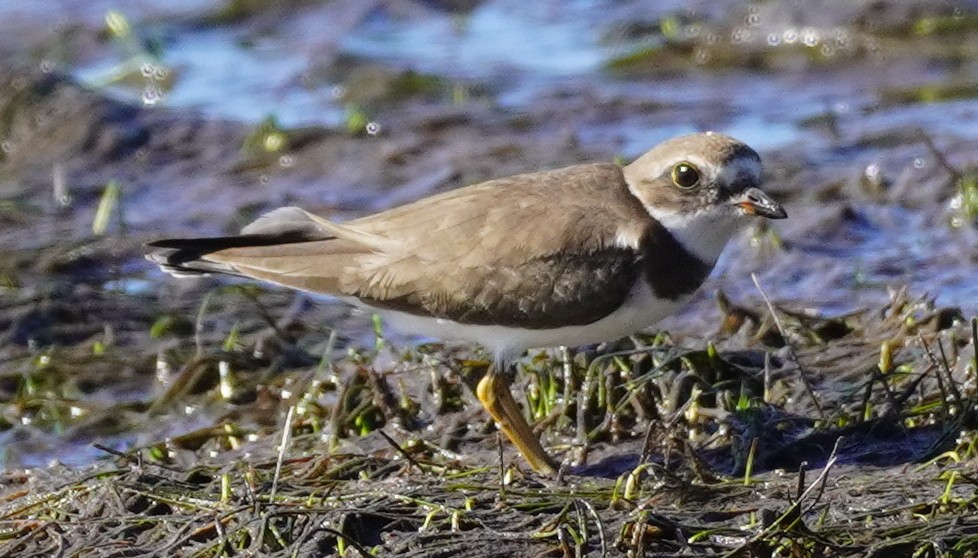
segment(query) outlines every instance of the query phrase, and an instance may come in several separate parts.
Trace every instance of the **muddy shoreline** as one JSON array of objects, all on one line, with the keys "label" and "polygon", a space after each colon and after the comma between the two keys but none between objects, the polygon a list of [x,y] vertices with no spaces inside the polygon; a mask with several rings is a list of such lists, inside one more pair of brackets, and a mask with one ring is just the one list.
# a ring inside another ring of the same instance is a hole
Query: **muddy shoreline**
[{"label": "muddy shoreline", "polygon": [[[0,109],[0,555],[118,555],[377,555],[420,556],[625,555],[916,555],[929,545],[963,555],[974,551],[975,343],[971,320],[978,312],[978,10],[969,2],[704,3],[682,7],[645,2],[552,4],[521,11],[511,1],[460,2],[331,0],[288,6],[201,2],[135,3],[125,13],[64,1],[42,15],[26,3],[0,12]],[[628,160],[666,136],[707,128],[734,133],[760,150],[769,190],[787,206],[791,219],[734,240],[699,297],[680,314],[633,338],[568,353],[535,350],[523,360],[518,386],[546,444],[571,463],[562,481],[535,478],[507,447],[500,462],[495,430],[467,388],[478,377],[478,348],[411,341],[334,302],[232,280],[173,281],[143,260],[143,243],[163,236],[233,232],[267,209],[292,204],[341,220],[490,178],[590,161]],[[524,37],[522,58],[486,40]],[[291,438],[280,457],[277,447],[285,431]]]}]

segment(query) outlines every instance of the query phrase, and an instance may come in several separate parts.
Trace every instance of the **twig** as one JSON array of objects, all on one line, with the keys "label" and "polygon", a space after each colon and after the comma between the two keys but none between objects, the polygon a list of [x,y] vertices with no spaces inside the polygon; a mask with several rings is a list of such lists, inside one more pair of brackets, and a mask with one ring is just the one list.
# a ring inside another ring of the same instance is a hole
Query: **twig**
[{"label": "twig", "polygon": [[421,467],[419,463],[390,436],[383,430],[379,428],[378,432],[394,449],[408,461],[410,465],[416,468],[420,473],[426,473],[425,469]]},{"label": "twig", "polygon": [[[844,437],[840,436],[836,440],[834,447],[825,465],[819,475],[812,484],[808,486],[791,506],[768,526],[760,532],[736,548],[723,555],[724,558],[732,558],[743,555],[747,549],[753,547],[756,543],[782,525],[787,519],[791,518],[793,523],[799,520],[817,504],[823,493],[827,480],[830,471],[838,460],[838,449]],[[807,507],[804,512],[801,512],[801,505],[816,488],[818,488],[818,494],[812,504]]]},{"label": "twig", "polygon": [[258,294],[254,290],[247,288],[236,288],[237,293],[254,304],[261,317],[274,332],[277,337],[291,343],[291,340],[268,309],[259,299]]},{"label": "twig", "polygon": [[806,498],[816,485],[818,488],[818,492],[809,506],[799,517],[803,516],[813,509],[815,505],[819,502],[824,492],[827,481],[828,473],[838,459],[838,453],[839,447],[844,439],[844,436],[838,436],[825,466],[816,481],[802,496],[799,503]]},{"label": "twig", "polygon": [[639,463],[646,463],[651,457],[652,451],[653,437],[655,430],[655,422],[649,419],[644,439],[641,453]]},{"label": "twig", "polygon": [[601,551],[601,555],[603,558],[607,556],[607,547],[605,527],[601,518],[591,502],[585,499],[575,499],[575,505],[583,505],[594,519],[598,528],[599,543]]},{"label": "twig", "polygon": [[972,333],[973,337],[972,342],[974,354],[975,362],[978,366],[978,317],[973,318],[971,323],[972,327]]},{"label": "twig", "polygon": [[214,291],[210,290],[205,295],[202,301],[195,321],[194,334],[194,338],[196,349],[196,355],[199,359],[204,355],[203,336],[204,320]]},{"label": "twig", "polygon": [[146,465],[154,466],[164,470],[180,473],[186,472],[184,470],[176,467],[170,466],[160,463],[145,461],[140,453],[133,454],[116,450],[99,443],[93,443],[92,446],[97,449],[104,452],[126,460],[141,469]]},{"label": "twig", "polygon": [[[588,403],[592,386],[593,371],[596,369],[589,365],[585,368],[583,379],[579,386],[575,386],[577,389],[576,429],[575,436],[575,441],[580,449],[578,456],[581,465],[586,465],[589,436],[587,431]],[[565,371],[565,386],[569,386],[573,378],[571,374]],[[565,404],[569,404],[570,398],[570,392],[565,395]],[[566,367],[570,368],[568,359]]]},{"label": "twig", "polygon": [[[883,413],[883,416],[893,415],[898,414],[903,405],[916,390],[931,369],[929,368],[912,380],[899,396],[891,396],[889,403],[890,407],[887,411]],[[937,379],[942,396],[944,395],[944,385],[939,369],[936,374]]]},{"label": "twig", "polygon": [[803,498],[808,462],[803,460],[799,467],[798,474],[798,481],[796,489],[796,500],[800,501]]},{"label": "twig", "polygon": [[764,374],[763,395],[762,399],[765,404],[771,404],[772,381],[771,372],[771,355],[770,351],[765,351],[764,360]]},{"label": "twig", "polygon": [[756,273],[751,273],[751,277],[754,284],[768,308],[773,320],[789,351],[792,359],[798,367],[799,375],[807,392],[813,403],[820,418],[823,422],[827,420],[827,416],[821,404],[815,394],[814,390],[807,377],[807,375],[798,358],[793,346],[790,341],[773,304],[761,286],[757,277]]},{"label": "twig", "polygon": [[499,473],[499,493],[500,501],[505,501],[506,497],[505,482],[505,470],[504,455],[503,442],[501,433],[497,431],[496,434],[497,449],[498,453]]},{"label": "twig", "polygon": [[276,465],[269,497],[269,502],[274,503],[283,463],[286,450],[291,437],[291,428],[296,408],[294,404],[289,408],[283,428],[283,432],[276,463]]},{"label": "twig", "polygon": [[953,380],[950,364],[947,355],[943,346],[942,338],[938,335],[937,339],[937,343],[943,365],[942,368],[947,377],[949,383],[948,388],[956,402],[960,403],[963,400],[961,394],[957,388],[956,384]]},{"label": "twig", "polygon": [[963,177],[964,173],[950,162],[942,151],[938,149],[931,136],[925,132],[922,128],[917,128],[923,142],[939,165],[951,175],[956,181]]}]

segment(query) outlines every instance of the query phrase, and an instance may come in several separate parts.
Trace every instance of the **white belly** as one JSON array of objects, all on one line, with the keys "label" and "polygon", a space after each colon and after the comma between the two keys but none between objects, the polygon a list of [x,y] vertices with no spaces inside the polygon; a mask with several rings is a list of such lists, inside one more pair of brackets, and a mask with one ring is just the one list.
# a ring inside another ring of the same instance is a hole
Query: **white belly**
[{"label": "white belly", "polygon": [[376,309],[387,323],[402,333],[446,340],[458,340],[479,343],[493,354],[497,361],[504,361],[519,355],[528,349],[561,346],[576,346],[619,339],[652,325],[663,318],[673,313],[689,299],[688,295],[675,301],[661,299],[655,296],[646,282],[639,280],[622,306],[598,321],[585,325],[573,325],[550,329],[511,328],[497,325],[484,325],[462,324],[451,320],[424,317],[396,311]]}]

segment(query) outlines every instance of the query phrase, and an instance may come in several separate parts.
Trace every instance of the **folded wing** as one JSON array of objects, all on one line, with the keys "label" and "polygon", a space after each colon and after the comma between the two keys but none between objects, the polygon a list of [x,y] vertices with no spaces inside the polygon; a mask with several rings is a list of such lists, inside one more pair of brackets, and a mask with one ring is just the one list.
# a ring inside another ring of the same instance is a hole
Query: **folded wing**
[{"label": "folded wing", "polygon": [[373,307],[444,318],[463,323],[542,328],[588,323],[601,317],[623,301],[640,271],[638,246],[623,240],[640,238],[635,228],[650,219],[638,201],[629,194],[620,169],[613,165],[585,165],[553,171],[516,176],[460,189],[346,223],[333,223],[297,208],[281,208],[261,217],[236,236],[207,239],[164,240],[150,245],[158,249],[148,256],[169,271],[184,274],[225,273],[261,279],[289,287],[343,297],[354,297]]}]

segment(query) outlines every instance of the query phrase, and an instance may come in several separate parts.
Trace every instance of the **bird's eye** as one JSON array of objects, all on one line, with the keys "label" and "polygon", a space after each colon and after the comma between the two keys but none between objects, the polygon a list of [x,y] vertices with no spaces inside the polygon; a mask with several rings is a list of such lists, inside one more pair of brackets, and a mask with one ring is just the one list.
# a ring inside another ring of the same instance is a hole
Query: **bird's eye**
[{"label": "bird's eye", "polygon": [[688,189],[692,188],[698,184],[700,179],[700,174],[697,168],[689,162],[680,162],[673,167],[672,174],[672,179],[675,185],[683,189]]}]

